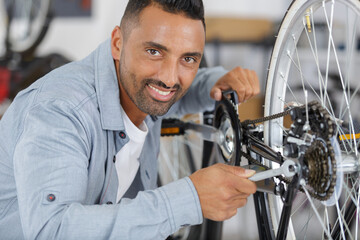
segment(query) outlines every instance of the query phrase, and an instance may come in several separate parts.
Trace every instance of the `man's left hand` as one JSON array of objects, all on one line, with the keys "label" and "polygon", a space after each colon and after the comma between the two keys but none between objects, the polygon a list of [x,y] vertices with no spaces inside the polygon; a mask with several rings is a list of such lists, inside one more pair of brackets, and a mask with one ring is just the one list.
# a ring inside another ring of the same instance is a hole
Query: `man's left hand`
[{"label": "man's left hand", "polygon": [[259,81],[256,72],[251,70],[240,68],[242,67],[237,67],[232,70],[219,79],[210,92],[210,96],[217,101],[221,101],[222,91],[233,90],[237,92],[239,103],[243,102],[247,100],[253,96],[258,94],[260,91]]}]

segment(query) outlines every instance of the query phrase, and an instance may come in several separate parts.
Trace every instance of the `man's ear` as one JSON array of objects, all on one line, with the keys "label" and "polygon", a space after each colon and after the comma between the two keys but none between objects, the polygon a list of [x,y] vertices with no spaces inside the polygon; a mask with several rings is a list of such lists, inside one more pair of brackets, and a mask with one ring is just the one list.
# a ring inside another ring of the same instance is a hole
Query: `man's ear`
[{"label": "man's ear", "polygon": [[119,26],[116,26],[113,30],[111,36],[111,48],[112,56],[114,60],[119,60],[121,55],[121,51],[123,42],[123,38],[121,30]]}]

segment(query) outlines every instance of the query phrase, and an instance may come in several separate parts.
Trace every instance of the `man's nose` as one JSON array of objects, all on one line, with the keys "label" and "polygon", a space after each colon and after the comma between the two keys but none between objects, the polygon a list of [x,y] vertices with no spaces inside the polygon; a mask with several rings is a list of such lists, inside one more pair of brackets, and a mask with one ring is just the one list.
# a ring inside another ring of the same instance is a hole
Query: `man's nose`
[{"label": "man's nose", "polygon": [[159,78],[167,87],[171,88],[180,82],[179,81],[178,70],[177,61],[173,60],[166,60],[168,61],[164,61],[159,72]]}]

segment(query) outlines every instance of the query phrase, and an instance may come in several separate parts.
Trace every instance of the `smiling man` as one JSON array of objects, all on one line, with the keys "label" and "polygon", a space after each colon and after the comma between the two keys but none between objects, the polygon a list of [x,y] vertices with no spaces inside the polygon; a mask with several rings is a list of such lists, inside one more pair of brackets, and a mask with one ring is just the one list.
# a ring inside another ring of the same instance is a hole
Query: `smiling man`
[{"label": "smiling man", "polygon": [[170,13],[162,9],[161,5],[154,4],[146,7],[138,17],[130,9],[129,13],[125,14],[120,27],[116,27],[112,34],[112,55],[116,62],[116,67],[119,81],[121,102],[125,111],[132,121],[136,124],[139,120],[144,120],[147,114],[161,116],[167,113],[170,107],[186,93],[197,73],[202,56],[205,40],[205,32],[203,22],[189,17],[185,16],[185,12],[177,14]]},{"label": "smiling man", "polygon": [[219,164],[197,171],[192,175],[161,187],[157,187],[157,158],[159,150],[161,119],[172,114],[180,114],[210,110],[214,105],[214,100],[220,100],[221,91],[235,89],[241,102],[260,92],[256,73],[239,67],[227,73],[222,68],[204,69],[198,70],[205,44],[205,29],[203,5],[201,0],[130,0],[125,11],[120,27],[115,27],[109,40],[100,45],[95,51],[82,61],[74,62],[55,70],[39,80],[18,95],[0,122],[0,182],[5,184],[0,184],[0,234],[2,239],[164,239],[183,226],[199,224],[206,218],[214,220],[225,220],[234,215],[238,208],[245,205],[247,197],[256,191],[255,184],[246,179],[254,173],[241,168]]}]

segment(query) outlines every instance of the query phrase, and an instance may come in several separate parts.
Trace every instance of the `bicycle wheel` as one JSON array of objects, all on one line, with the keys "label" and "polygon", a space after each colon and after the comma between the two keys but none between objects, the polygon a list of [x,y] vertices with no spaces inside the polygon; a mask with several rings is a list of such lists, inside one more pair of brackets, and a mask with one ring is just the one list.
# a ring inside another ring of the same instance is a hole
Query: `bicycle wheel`
[{"label": "bicycle wheel", "polygon": [[50,8],[51,10],[51,0],[5,0],[5,2],[8,14],[8,21],[6,41],[7,46],[11,51],[21,53],[34,50],[41,41],[45,35],[50,21],[51,15]]},{"label": "bicycle wheel", "polygon": [[[360,0],[295,0],[291,5],[282,22],[273,51],[270,63],[266,88],[265,111],[266,116],[282,112],[287,108],[296,105],[303,105],[315,100],[320,103],[322,107],[335,123],[335,136],[331,143],[335,153],[337,162],[333,167],[336,171],[336,182],[333,186],[334,190],[328,200],[321,201],[316,199],[321,197],[309,193],[313,186],[309,182],[299,181],[304,192],[298,191],[292,204],[291,217],[288,229],[287,237],[293,239],[359,239],[359,178],[360,112],[358,108],[360,97],[359,65],[360,61]],[[274,149],[286,155],[284,148],[286,136],[292,123],[282,117],[264,124],[264,141]],[[280,216],[283,205],[281,197],[269,194],[266,199],[271,213],[271,223],[275,231],[278,229]],[[317,174],[321,168],[315,169],[309,169]],[[316,164],[319,159],[314,158],[310,160]],[[268,163],[273,168],[275,164]]]},{"label": "bicycle wheel", "polygon": [[[182,135],[161,137],[160,142],[160,151],[158,160],[159,166],[159,185],[163,185],[190,175],[197,170],[201,168],[202,150],[203,140],[196,135],[196,133],[190,131]],[[202,229],[202,225],[184,227],[169,237],[168,240],[195,240],[200,239]],[[192,114],[184,117],[182,120],[188,122],[201,123],[201,114]]]}]

